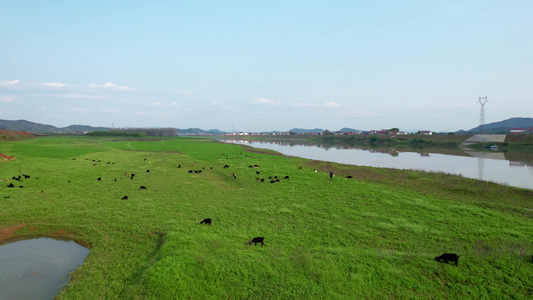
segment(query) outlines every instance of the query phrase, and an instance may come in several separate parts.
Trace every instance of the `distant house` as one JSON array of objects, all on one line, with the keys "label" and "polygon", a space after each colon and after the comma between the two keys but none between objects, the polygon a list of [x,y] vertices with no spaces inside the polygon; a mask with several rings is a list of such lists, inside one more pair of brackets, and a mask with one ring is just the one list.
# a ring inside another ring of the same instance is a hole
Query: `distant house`
[{"label": "distant house", "polygon": [[432,131],[420,131],[420,134],[423,135],[432,135],[433,134]]},{"label": "distant house", "polygon": [[511,128],[510,130],[510,134],[513,135],[523,134],[527,129],[528,128]]}]

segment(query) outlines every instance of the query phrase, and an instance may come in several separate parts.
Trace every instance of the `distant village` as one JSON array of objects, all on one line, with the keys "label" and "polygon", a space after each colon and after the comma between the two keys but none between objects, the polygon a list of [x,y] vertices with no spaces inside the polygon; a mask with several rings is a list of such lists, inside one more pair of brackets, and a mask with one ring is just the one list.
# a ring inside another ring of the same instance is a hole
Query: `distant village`
[{"label": "distant village", "polygon": [[[381,130],[357,131],[353,131],[343,132],[341,131],[331,132],[327,130],[320,132],[310,132],[300,133],[291,131],[289,132],[266,132],[262,133],[246,132],[240,132],[224,133],[224,135],[231,136],[253,136],[288,135],[425,135],[444,134],[448,133],[436,133],[430,130],[425,130],[414,132],[399,131],[387,130]],[[513,135],[528,134],[533,134],[533,127],[528,128],[511,128],[509,134]]]},{"label": "distant village", "polygon": [[379,134],[386,135],[407,135],[411,134],[426,135],[431,135],[435,134],[431,131],[419,131],[414,133],[410,133],[403,131],[381,130],[357,131],[353,131],[343,132],[339,131],[335,132],[331,132],[326,130],[321,132],[311,132],[299,133],[291,131],[292,132],[265,133],[241,132],[225,133],[224,135],[234,136],[239,135],[261,136],[274,135],[381,135]]}]

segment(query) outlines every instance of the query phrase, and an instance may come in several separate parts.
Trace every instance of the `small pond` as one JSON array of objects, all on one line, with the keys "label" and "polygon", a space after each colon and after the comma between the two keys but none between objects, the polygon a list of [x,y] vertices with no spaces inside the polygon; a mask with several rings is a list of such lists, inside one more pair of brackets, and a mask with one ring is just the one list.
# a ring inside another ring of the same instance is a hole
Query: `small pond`
[{"label": "small pond", "polygon": [[61,240],[41,237],[32,239],[18,240],[11,242],[0,244],[0,300],[7,299],[52,299],[62,288],[68,284],[69,273],[76,269],[82,264],[89,253],[89,249],[79,245],[73,241]]}]

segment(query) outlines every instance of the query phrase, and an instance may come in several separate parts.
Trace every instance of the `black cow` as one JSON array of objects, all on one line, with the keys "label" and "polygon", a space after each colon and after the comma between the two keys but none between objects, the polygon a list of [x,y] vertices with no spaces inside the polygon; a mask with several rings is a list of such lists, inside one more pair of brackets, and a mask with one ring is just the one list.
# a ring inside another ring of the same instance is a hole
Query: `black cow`
[{"label": "black cow", "polygon": [[11,182],[7,187],[13,188],[14,186],[13,182],[12,184]]},{"label": "black cow", "polygon": [[145,186],[140,186],[140,189],[142,189],[146,190],[148,188]]},{"label": "black cow", "polygon": [[257,245],[257,243],[261,243],[261,247],[265,245],[264,242],[264,237],[256,237],[252,239],[249,243],[250,246],[253,242],[255,247]]},{"label": "black cow", "polygon": [[135,175],[136,174],[131,173],[131,178],[129,179],[133,179]]},{"label": "black cow", "polygon": [[128,196],[127,195],[123,197],[122,196],[121,200],[128,200]]},{"label": "black cow", "polygon": [[100,177],[99,176],[98,181],[101,181],[103,179]]},{"label": "black cow", "polygon": [[458,260],[460,256],[456,254],[452,253],[445,253],[441,255],[436,257],[435,260],[439,262],[442,260],[445,262],[455,262],[454,266],[458,266]]},{"label": "black cow", "polygon": [[229,168],[229,165],[226,165],[222,168]]},{"label": "black cow", "polygon": [[284,179],[289,179],[289,176],[288,175],[283,178]]},{"label": "black cow", "polygon": [[204,224],[211,225],[211,221],[212,222],[210,218],[207,218],[203,219],[200,223],[200,224]]},{"label": "black cow", "polygon": [[24,175],[23,173],[23,177],[27,179],[30,178],[30,175]]}]

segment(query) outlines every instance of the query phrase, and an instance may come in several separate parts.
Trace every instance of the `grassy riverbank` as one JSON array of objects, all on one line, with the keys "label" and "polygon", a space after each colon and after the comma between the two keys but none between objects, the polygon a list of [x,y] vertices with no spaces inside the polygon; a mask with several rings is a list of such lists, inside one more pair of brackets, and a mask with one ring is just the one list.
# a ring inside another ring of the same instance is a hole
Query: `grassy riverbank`
[{"label": "grassy riverbank", "polygon": [[[14,161],[0,161],[0,176],[23,188],[8,188],[5,181],[0,188],[0,238],[35,235],[71,237],[92,250],[83,265],[73,273],[70,285],[58,296],[63,299],[135,299],[276,298],[282,299],[335,298],[512,298],[527,299],[533,295],[533,231],[533,191],[525,190],[443,174],[352,166],[285,157],[269,151],[193,138],[127,140],[82,138],[42,138],[34,140],[0,143],[0,153],[16,156]],[[435,262],[434,257],[445,252],[460,254],[459,266]],[[265,236],[266,247],[250,246],[247,242],[255,236]],[[32,176],[19,182],[10,178],[23,174]],[[199,225],[202,218],[212,218],[213,225]],[[327,174],[331,169],[337,174],[331,181]],[[279,182],[269,183],[273,176],[280,178]]]}]

